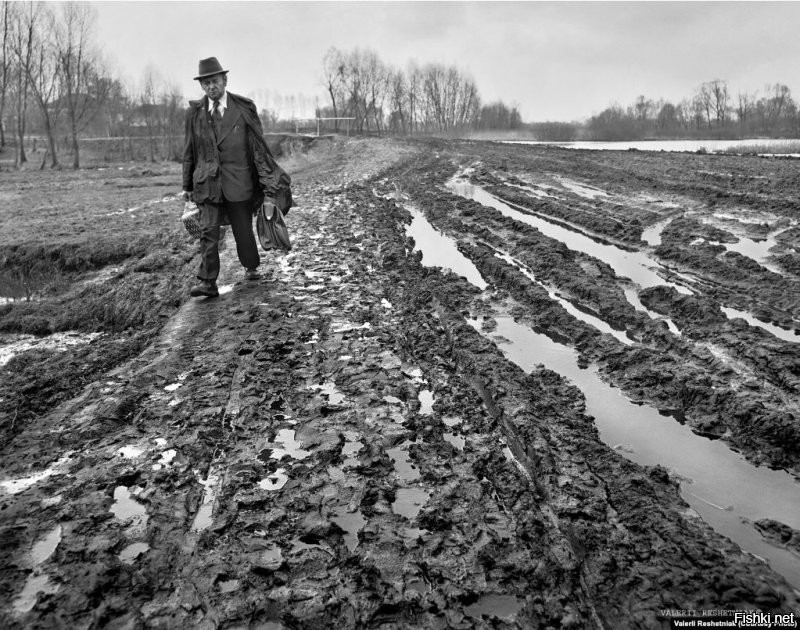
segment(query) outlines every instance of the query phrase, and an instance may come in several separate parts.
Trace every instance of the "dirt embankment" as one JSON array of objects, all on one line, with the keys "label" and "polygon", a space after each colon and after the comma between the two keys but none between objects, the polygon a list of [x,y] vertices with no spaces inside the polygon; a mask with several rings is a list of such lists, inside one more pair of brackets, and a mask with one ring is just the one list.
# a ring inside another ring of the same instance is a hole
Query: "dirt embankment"
[{"label": "dirt embankment", "polygon": [[[108,335],[65,352],[43,351],[37,357],[41,371],[83,372],[83,380],[50,372],[58,397],[41,388],[3,390],[30,405],[8,430],[12,411],[4,408],[3,487],[0,493],[0,589],[4,627],[452,627],[657,628],[659,610],[744,608],[787,612],[798,607],[797,596],[780,576],[710,528],[679,497],[676,482],[665,469],[638,467],[601,442],[580,390],[542,364],[526,374],[487,337],[497,307],[514,304],[519,321],[577,347],[584,363],[597,363],[621,388],[654,405],[679,409],[703,432],[722,434],[756,459],[796,466],[795,417],[786,418],[787,441],[767,412],[792,396],[792,364],[774,362],[787,349],[720,317],[699,290],[692,305],[656,291],[642,300],[675,319],[685,337],[631,307],[608,265],[576,254],[488,208],[446,192],[442,184],[463,167],[476,167],[474,181],[502,187],[496,172],[577,174],[585,158],[477,144],[331,140],[287,160],[299,205],[287,217],[295,247],[290,255],[263,254],[263,279],[245,284],[229,247],[225,254],[219,299],[185,300],[185,287],[192,273],[192,244],[150,246],[149,258],[171,252],[166,264],[143,269],[137,254],[119,260],[124,270],[100,282],[109,301],[128,276],[156,290],[138,297],[161,321],[134,352],[113,356],[107,349],[148,328],[137,322],[119,328],[100,318],[92,329]],[[453,236],[492,286],[483,292],[461,277],[423,265],[405,231],[412,218],[408,208],[419,208],[433,225]],[[492,248],[505,250],[582,306],[638,339],[628,347],[569,315],[517,267],[498,258]],[[689,339],[710,334],[760,379],[746,391],[751,411],[729,418],[727,412],[744,410],[730,373]],[[0,314],[0,327],[38,314],[51,331],[65,295],[84,296],[74,286],[35,305],[13,305]],[[592,222],[591,229],[631,245],[659,213],[639,217]],[[23,353],[4,366],[5,376],[32,371],[31,355]],[[758,525],[780,544],[796,539],[778,522]],[[632,176],[603,161],[594,173],[614,174],[621,188]],[[590,214],[561,211],[560,220],[582,225]],[[177,301],[164,300],[164,287],[181,287]],[[172,224],[177,207],[165,202],[164,224]],[[90,369],[89,355],[107,362]],[[598,174],[590,184],[610,188]]]}]

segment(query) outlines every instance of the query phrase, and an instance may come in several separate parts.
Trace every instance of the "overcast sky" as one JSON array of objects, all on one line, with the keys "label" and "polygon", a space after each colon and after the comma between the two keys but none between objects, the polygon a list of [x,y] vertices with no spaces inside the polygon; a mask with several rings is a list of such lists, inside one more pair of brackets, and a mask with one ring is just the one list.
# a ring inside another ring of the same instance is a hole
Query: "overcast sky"
[{"label": "overcast sky", "polygon": [[331,46],[346,52],[357,48],[374,50],[384,62],[404,68],[409,61],[454,64],[474,78],[484,103],[499,99],[518,107],[525,121],[581,120],[616,102],[627,107],[639,95],[676,101],[691,95],[703,81],[726,79],[731,93],[762,91],[767,83],[786,83],[797,100],[800,96],[800,2],[293,2],[105,1],[92,3],[97,13],[97,36],[112,66],[130,86],[141,82],[148,65],[190,97],[202,95],[194,78],[199,59],[215,55],[229,72],[229,90],[256,98],[258,107],[266,107],[267,91],[284,95],[319,96],[321,104],[327,104],[321,84],[322,58]]}]

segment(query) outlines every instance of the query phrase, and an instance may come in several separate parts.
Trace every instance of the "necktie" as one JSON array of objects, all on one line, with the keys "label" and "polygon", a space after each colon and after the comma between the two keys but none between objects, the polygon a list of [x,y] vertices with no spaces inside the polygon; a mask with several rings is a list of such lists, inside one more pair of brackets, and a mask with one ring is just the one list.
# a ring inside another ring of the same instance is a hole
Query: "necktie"
[{"label": "necktie", "polygon": [[220,128],[222,120],[222,115],[219,108],[219,101],[214,101],[212,113],[212,120],[215,132],[218,132]]}]

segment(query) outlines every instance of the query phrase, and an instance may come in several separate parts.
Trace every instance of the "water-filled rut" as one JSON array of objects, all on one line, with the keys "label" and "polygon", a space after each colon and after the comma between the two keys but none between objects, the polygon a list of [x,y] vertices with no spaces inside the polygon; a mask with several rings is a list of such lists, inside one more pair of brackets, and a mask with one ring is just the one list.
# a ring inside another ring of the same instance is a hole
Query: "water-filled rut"
[{"label": "water-filled rut", "polygon": [[[722,442],[711,440],[693,433],[690,428],[646,405],[634,404],[621,391],[603,382],[596,369],[580,369],[576,350],[514,321],[506,312],[497,312],[494,318],[497,328],[485,335],[494,341],[509,359],[528,373],[538,363],[568,379],[582,391],[587,403],[587,413],[593,416],[603,441],[629,459],[642,465],[666,467],[681,483],[681,494],[694,511],[718,532],[728,537],[749,552],[766,560],[794,586],[800,589],[800,561],[791,551],[767,543],[752,524],[759,519],[773,519],[800,530],[800,484],[787,472],[754,466]],[[492,290],[484,278],[476,280],[474,264],[457,249],[454,241],[434,228],[419,211],[414,210],[412,227],[406,233],[425,238],[415,238],[416,248],[422,252],[422,265],[445,267],[466,278],[481,290]],[[482,322],[476,318],[467,321],[482,332]]]}]

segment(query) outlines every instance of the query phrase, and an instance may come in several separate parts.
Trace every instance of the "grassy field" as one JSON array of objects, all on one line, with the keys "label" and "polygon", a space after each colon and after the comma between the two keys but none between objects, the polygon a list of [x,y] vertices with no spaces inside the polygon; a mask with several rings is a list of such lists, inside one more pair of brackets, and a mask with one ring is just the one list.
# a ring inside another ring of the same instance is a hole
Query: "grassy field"
[{"label": "grassy field", "polygon": [[[178,219],[184,203],[176,197],[180,187],[180,165],[164,164],[128,164],[86,169],[53,171],[23,170],[4,172],[0,189],[0,323],[0,333],[11,339],[20,334],[44,335],[64,331],[105,333],[89,344],[62,355],[55,350],[42,350],[14,357],[4,368],[5,375],[0,386],[0,426],[5,439],[27,418],[48,409],[70,395],[98,371],[109,369],[139,352],[187,297],[192,274],[190,266],[196,248]],[[35,399],[25,393],[37,392]]]}]

